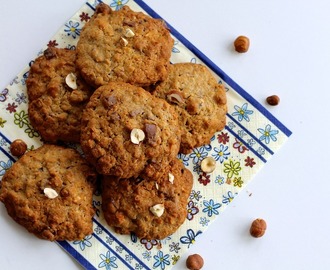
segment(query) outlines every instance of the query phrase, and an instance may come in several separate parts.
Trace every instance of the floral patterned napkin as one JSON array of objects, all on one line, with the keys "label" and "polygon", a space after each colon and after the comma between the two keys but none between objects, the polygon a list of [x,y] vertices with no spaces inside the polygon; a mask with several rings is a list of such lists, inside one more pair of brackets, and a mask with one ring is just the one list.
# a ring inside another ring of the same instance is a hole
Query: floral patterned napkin
[{"label": "floral patterned napkin", "polygon": [[[169,26],[173,37],[175,41],[171,59],[171,63],[184,62],[202,63],[208,66],[220,83],[226,87],[228,102],[227,125],[223,130],[215,134],[209,144],[195,149],[188,155],[178,155],[184,165],[192,171],[194,176],[194,185],[187,204],[188,213],[185,222],[176,233],[162,240],[154,240],[138,239],[134,234],[126,236],[116,234],[112,229],[108,227],[102,215],[100,196],[95,196],[93,202],[98,212],[93,219],[94,225],[94,233],[81,241],[68,242],[64,241],[58,243],[63,249],[69,253],[86,269],[170,269],[187,250],[244,188],[258,171],[276,152],[291,135],[291,131],[287,128],[230,78],[218,67],[171,26]],[[32,60],[28,66],[12,80],[10,84],[0,92],[0,178],[16,159],[10,154],[9,147],[11,142],[16,138],[20,138],[27,142],[29,149],[38,148],[41,144],[39,134],[33,130],[29,122],[27,111],[27,96],[25,83]],[[50,46],[62,47],[74,49],[78,40],[82,28],[92,15],[97,4],[102,1],[94,0],[88,0],[72,18],[65,23],[48,43],[38,54],[42,54],[44,49]],[[125,5],[129,5],[133,10],[144,12],[155,18],[161,18],[154,11],[141,0],[106,0],[113,9],[118,9]],[[209,174],[200,171],[200,161],[208,156],[213,157],[217,163],[217,167],[215,171]]]}]

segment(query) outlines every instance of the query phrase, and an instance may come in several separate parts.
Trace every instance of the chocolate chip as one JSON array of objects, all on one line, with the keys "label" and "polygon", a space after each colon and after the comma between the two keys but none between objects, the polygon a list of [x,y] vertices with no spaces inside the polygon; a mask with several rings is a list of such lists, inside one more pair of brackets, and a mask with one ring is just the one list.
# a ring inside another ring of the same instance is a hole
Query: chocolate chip
[{"label": "chocolate chip", "polygon": [[108,97],[104,97],[103,100],[103,104],[105,108],[109,108],[113,106],[117,103],[117,98],[114,96],[110,96]]},{"label": "chocolate chip", "polygon": [[126,26],[134,27],[136,24],[134,21],[130,21],[126,19],[123,21],[123,25]]},{"label": "chocolate chip", "polygon": [[148,143],[152,145],[154,145],[156,143],[156,139],[157,127],[155,124],[150,124],[146,123],[145,126],[145,130],[146,134],[147,142]]}]

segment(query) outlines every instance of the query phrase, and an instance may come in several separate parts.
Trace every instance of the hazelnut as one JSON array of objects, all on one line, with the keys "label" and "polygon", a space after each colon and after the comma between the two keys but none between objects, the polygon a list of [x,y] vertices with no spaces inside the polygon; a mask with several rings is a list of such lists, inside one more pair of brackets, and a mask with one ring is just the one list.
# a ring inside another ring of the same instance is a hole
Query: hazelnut
[{"label": "hazelnut", "polygon": [[19,157],[23,155],[26,151],[27,149],[27,145],[24,141],[20,139],[15,139],[10,146],[10,151],[13,156]]},{"label": "hazelnut", "polygon": [[268,97],[267,96],[266,100],[269,105],[274,106],[278,105],[280,101],[280,98],[276,95],[272,95]]},{"label": "hazelnut", "polygon": [[149,209],[152,213],[154,215],[157,217],[161,217],[163,214],[165,209],[164,204],[157,204],[149,208]]},{"label": "hazelnut", "polygon": [[204,261],[202,257],[198,254],[192,254],[194,255],[189,255],[186,261],[186,267],[191,270],[198,270],[202,269],[203,265],[204,265]]},{"label": "hazelnut", "polygon": [[244,53],[248,51],[250,44],[249,38],[245,36],[238,36],[234,42],[234,46],[236,51],[240,53]]},{"label": "hazelnut", "polygon": [[130,38],[128,37],[132,37],[136,34],[129,28],[127,28],[124,35],[126,35],[124,36]]},{"label": "hazelnut", "polygon": [[252,237],[258,238],[263,236],[267,227],[267,226],[266,222],[262,219],[257,219],[253,221],[250,228],[250,233]]},{"label": "hazelnut", "polygon": [[122,37],[121,38],[120,42],[123,47],[124,45],[124,47],[128,45],[128,43],[127,39],[126,39]]},{"label": "hazelnut", "polygon": [[45,188],[44,191],[45,196],[50,199],[53,199],[57,197],[58,195],[58,194],[54,189],[50,188]]},{"label": "hazelnut", "polygon": [[174,183],[174,179],[175,179],[174,175],[171,173],[168,174],[169,178],[169,181],[172,185]]},{"label": "hazelnut", "polygon": [[166,98],[167,96],[167,100],[171,103],[173,103],[177,105],[180,104],[184,103],[184,98],[181,92],[176,90],[172,90],[168,92]]},{"label": "hazelnut", "polygon": [[135,128],[131,130],[130,136],[131,142],[134,144],[138,144],[145,139],[145,133],[140,129]]},{"label": "hazelnut", "polygon": [[201,163],[201,167],[202,171],[206,173],[210,173],[214,171],[216,167],[216,162],[214,158],[210,157],[207,157],[203,159]]},{"label": "hazelnut", "polygon": [[74,90],[77,89],[77,78],[75,74],[71,73],[70,73],[66,76],[65,80],[66,84],[72,89]]}]

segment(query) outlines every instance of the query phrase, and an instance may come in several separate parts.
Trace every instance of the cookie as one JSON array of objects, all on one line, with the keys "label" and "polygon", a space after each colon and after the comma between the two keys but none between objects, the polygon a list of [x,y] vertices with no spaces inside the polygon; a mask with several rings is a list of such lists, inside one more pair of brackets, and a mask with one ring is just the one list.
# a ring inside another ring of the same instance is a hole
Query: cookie
[{"label": "cookie", "polygon": [[4,203],[8,213],[15,221],[40,238],[52,241],[59,240],[79,240],[92,233],[92,218],[94,214],[94,209],[92,205],[92,198],[96,176],[95,170],[82,158],[78,152],[72,149],[54,145],[46,144],[37,149],[26,153],[9,169],[6,172],[2,179],[2,185],[0,191],[0,200]]},{"label": "cookie", "polygon": [[180,150],[180,152],[187,154],[194,148],[209,143],[215,132],[223,129],[226,123],[227,103],[226,94],[223,85],[219,84],[208,69],[204,65],[189,63],[179,63],[171,65],[168,78],[157,86],[153,93],[157,97],[161,98],[169,102],[176,110],[180,119],[180,124],[183,128],[183,132]]},{"label": "cookie", "polygon": [[142,88],[127,83],[117,82],[112,82],[107,85],[101,86],[95,91],[85,109],[82,118],[82,125],[81,146],[87,160],[92,163],[100,174],[109,175],[114,175],[123,178],[135,177],[142,175],[145,177],[154,177],[169,170],[168,165],[177,155],[180,147],[181,130],[178,121],[178,117],[175,111],[166,101],[156,98]]},{"label": "cookie", "polygon": [[126,82],[140,86],[153,84],[166,78],[172,49],[174,42],[164,22],[161,20],[153,18],[140,12],[134,12],[127,5],[117,11],[113,11],[107,4],[99,4],[93,16],[83,28],[77,46],[77,66],[86,81],[95,86],[100,86],[112,81],[117,81]]},{"label": "cookie", "polygon": [[37,58],[31,67],[26,83],[29,100],[28,111],[31,124],[46,142],[55,143],[60,141],[65,142],[80,142],[80,123],[82,111],[93,91],[91,87],[81,78],[77,71],[75,66],[76,54],[74,50],[63,49],[51,47],[44,51],[43,55]]},{"label": "cookie", "polygon": [[162,239],[174,233],[183,223],[187,215],[187,201],[192,189],[193,181],[193,177],[190,171],[184,167],[182,162],[176,158],[171,164],[170,174],[163,175],[161,178],[150,181],[139,178],[121,179],[110,176],[105,176],[102,180],[102,207],[105,219],[109,226],[113,227],[117,233],[126,234],[135,233],[139,238],[154,239]]}]

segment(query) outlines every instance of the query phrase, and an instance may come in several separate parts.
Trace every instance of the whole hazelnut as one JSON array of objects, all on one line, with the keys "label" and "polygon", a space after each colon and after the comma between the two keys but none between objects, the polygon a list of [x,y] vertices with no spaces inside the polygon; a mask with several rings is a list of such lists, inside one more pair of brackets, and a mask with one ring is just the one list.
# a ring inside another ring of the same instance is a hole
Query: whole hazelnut
[{"label": "whole hazelnut", "polygon": [[265,220],[258,218],[253,221],[250,228],[250,233],[252,237],[258,238],[263,236],[266,230],[267,226]]},{"label": "whole hazelnut", "polygon": [[27,149],[27,145],[24,141],[20,139],[17,139],[13,141],[10,146],[10,151],[13,156],[19,157],[23,155],[26,151]]},{"label": "whole hazelnut", "polygon": [[189,255],[186,261],[186,267],[191,270],[198,270],[202,269],[203,265],[204,265],[204,261],[202,257],[198,254],[192,254],[194,255]]},{"label": "whole hazelnut", "polygon": [[248,51],[250,45],[250,41],[248,37],[244,36],[238,36],[234,42],[234,46],[236,51],[240,53],[244,53]]},{"label": "whole hazelnut", "polygon": [[267,103],[272,106],[275,106],[279,104],[280,100],[280,98],[276,95],[270,95],[272,96],[268,96],[266,99]]}]

